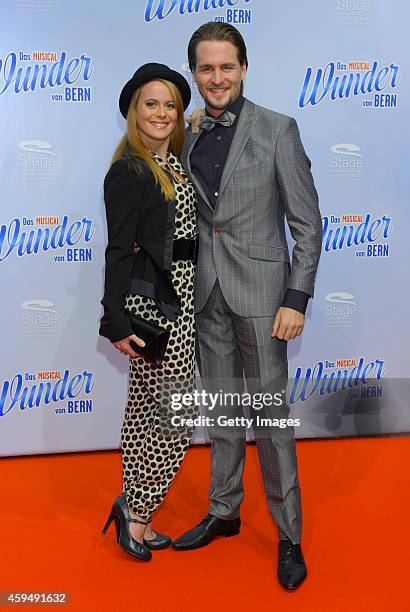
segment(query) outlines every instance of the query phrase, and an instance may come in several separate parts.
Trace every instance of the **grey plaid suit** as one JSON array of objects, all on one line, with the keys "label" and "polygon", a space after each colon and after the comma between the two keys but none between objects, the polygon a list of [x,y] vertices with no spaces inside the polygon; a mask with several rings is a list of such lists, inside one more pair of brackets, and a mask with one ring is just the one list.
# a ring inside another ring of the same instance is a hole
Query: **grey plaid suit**
[{"label": "grey plaid suit", "polygon": [[[317,195],[310,169],[310,162],[304,150],[295,120],[256,105],[245,98],[222,176],[217,202],[213,210],[202,186],[191,172],[190,156],[198,136],[188,131],[182,159],[198,192],[198,224],[200,240],[195,287],[195,306],[198,336],[198,363],[204,388],[211,392],[243,393],[243,376],[249,393],[278,393],[287,387],[287,343],[271,336],[273,321],[287,288],[294,288],[313,296],[315,277],[321,250],[322,225]],[[265,427],[254,426],[254,430],[268,505],[282,538],[287,537],[295,543],[300,542],[302,518],[296,454],[293,428]],[[210,494],[210,514],[226,519],[237,518],[243,495],[242,473],[245,459],[245,428],[210,427],[212,472]],[[256,424],[256,415],[271,418],[287,418],[290,409],[284,401],[281,406],[265,406],[260,410],[249,410]],[[218,405],[210,416],[217,420],[218,415],[242,415],[242,407]],[[295,242],[291,266],[285,232],[285,217]]]}]

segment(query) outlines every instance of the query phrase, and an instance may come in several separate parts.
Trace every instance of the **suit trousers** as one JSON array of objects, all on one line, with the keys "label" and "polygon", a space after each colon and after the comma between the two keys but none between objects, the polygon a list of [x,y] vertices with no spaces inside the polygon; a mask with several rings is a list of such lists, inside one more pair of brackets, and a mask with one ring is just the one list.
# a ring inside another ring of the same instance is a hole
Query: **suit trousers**
[{"label": "suit trousers", "polygon": [[[285,426],[290,411],[286,403],[287,365],[287,343],[271,336],[274,317],[242,317],[234,313],[227,305],[217,280],[203,310],[196,314],[197,340],[197,360],[202,380],[203,389],[209,394],[213,394],[214,400],[208,395],[205,408],[209,421],[208,431],[211,441],[211,459],[210,514],[226,520],[237,518],[244,493],[243,477],[246,449],[246,428],[243,411],[248,409],[248,417],[252,422],[268,507],[277,526],[280,539],[288,538],[294,543],[300,543],[302,526],[301,496],[298,475],[296,450],[293,426]],[[244,393],[244,378],[248,389]]]}]

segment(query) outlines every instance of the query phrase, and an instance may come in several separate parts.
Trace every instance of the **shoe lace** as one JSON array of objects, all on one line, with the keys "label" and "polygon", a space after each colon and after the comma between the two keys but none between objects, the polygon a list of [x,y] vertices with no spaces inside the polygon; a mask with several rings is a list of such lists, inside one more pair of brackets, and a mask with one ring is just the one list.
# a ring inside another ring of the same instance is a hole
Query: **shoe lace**
[{"label": "shoe lace", "polygon": [[289,560],[293,560],[303,564],[303,560],[301,552],[300,545],[296,544],[292,544],[291,542],[286,542],[286,544],[282,547],[281,552],[280,558],[284,561]]}]

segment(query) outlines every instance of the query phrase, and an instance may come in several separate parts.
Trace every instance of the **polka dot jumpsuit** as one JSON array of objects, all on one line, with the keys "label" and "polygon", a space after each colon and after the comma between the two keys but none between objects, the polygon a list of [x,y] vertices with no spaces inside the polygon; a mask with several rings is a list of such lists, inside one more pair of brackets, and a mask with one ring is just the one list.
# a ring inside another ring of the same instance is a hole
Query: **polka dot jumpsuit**
[{"label": "polka dot jumpsuit", "polygon": [[[175,412],[171,404],[171,394],[192,393],[195,387],[195,367],[194,348],[195,342],[193,288],[195,267],[193,261],[172,261],[172,281],[181,301],[182,311],[175,322],[170,321],[157,310],[154,299],[129,293],[126,299],[127,309],[169,330],[171,334],[164,360],[159,368],[140,357],[130,361],[127,404],[121,434],[123,489],[130,507],[141,519],[148,520],[164,498],[182,462],[192,435],[192,428],[175,426],[171,417],[180,416],[182,411]],[[176,192],[175,239],[183,238],[194,239],[196,234],[195,192],[180,163],[174,155],[168,153],[167,163],[185,179],[184,183],[174,182]],[[192,417],[196,415],[194,407],[184,408],[183,416]],[[155,161],[165,168],[163,160],[154,154]]]}]

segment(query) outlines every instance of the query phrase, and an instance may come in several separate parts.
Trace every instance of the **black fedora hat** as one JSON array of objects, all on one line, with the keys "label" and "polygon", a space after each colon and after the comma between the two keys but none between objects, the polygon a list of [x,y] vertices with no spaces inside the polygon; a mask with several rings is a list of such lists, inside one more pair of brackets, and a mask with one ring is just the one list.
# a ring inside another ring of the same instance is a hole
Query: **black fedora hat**
[{"label": "black fedora hat", "polygon": [[131,100],[133,94],[138,87],[145,83],[155,79],[162,79],[167,80],[175,84],[178,88],[181,94],[184,110],[188,107],[191,99],[191,92],[189,84],[181,74],[171,69],[167,65],[156,63],[148,63],[143,65],[136,71],[131,79],[126,83],[121,92],[119,100],[119,106],[121,114],[126,118]]}]

